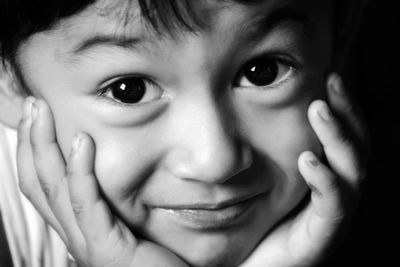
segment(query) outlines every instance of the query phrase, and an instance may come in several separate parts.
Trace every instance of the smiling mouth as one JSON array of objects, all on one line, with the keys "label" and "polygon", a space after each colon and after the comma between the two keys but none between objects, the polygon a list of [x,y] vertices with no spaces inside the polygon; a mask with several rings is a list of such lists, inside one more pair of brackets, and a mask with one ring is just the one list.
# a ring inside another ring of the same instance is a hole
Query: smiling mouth
[{"label": "smiling mouth", "polygon": [[159,211],[171,216],[184,224],[184,226],[194,229],[201,230],[219,230],[232,227],[238,224],[250,214],[258,199],[265,195],[265,193],[247,198],[223,202],[219,204],[204,204],[192,205],[153,207],[154,211]]}]

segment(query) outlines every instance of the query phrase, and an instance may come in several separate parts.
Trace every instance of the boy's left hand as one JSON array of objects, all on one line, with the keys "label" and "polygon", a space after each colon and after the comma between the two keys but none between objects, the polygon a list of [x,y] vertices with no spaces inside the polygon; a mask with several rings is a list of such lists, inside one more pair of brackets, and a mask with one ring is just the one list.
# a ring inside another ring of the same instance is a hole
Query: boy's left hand
[{"label": "boy's left hand", "polygon": [[321,100],[316,100],[309,106],[308,113],[309,121],[321,143],[327,160],[327,164],[322,163],[311,151],[304,152],[299,156],[298,163],[299,170],[311,190],[311,199],[305,208],[300,213],[288,218],[273,229],[240,267],[276,267],[313,266],[319,263],[331,250],[343,234],[348,223],[352,216],[360,198],[362,182],[365,176],[368,142],[366,131],[356,111],[343,87],[343,83],[339,76],[332,74],[328,80],[328,99],[333,112],[331,112],[327,104]]}]

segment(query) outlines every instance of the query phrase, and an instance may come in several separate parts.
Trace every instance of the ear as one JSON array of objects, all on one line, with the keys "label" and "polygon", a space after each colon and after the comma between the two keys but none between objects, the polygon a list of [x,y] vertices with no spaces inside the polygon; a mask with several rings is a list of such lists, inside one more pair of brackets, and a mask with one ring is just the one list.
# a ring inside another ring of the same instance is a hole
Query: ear
[{"label": "ear", "polygon": [[[2,123],[7,126],[16,129],[22,116],[22,105],[25,98],[21,93],[19,89],[19,84],[16,80],[10,65],[6,61],[4,64],[0,61],[0,123]],[[0,56],[0,60],[2,60]]]}]

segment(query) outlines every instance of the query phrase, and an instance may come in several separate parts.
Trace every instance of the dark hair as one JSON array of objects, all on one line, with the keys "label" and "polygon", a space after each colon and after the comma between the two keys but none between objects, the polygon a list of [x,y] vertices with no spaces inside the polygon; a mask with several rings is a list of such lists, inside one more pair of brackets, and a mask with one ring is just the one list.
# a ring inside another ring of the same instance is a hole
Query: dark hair
[{"label": "dark hair", "polygon": [[[78,13],[96,2],[96,0],[0,0],[0,35],[1,57],[4,59],[12,58],[20,42],[24,40],[32,34],[51,28],[57,22],[62,19]],[[139,5],[142,17],[147,22],[155,29],[161,33],[161,29],[170,31],[171,32],[178,28],[183,28],[192,32],[196,26],[200,26],[193,9],[190,0],[138,0]],[[244,3],[253,3],[260,0],[235,0],[233,1]],[[134,0],[126,0],[126,3],[130,3]],[[110,9],[116,5],[110,5]]]},{"label": "dark hair", "polygon": [[[50,28],[62,19],[78,13],[98,1],[95,0],[0,0],[0,39],[1,57],[3,60],[12,60],[20,43],[33,34]],[[166,31],[170,33],[178,28],[192,31],[201,26],[201,22],[197,18],[191,0],[137,0],[140,8],[142,18],[154,29],[158,32],[161,33]],[[342,43],[348,43],[348,38],[343,42],[343,34],[354,34],[354,30],[348,33],[349,29],[354,29],[355,22],[359,20],[357,15],[362,13],[352,11],[360,11],[362,4],[367,0],[355,0],[351,1],[343,0],[333,0],[336,6],[335,33],[335,37]],[[261,0],[220,0],[223,1],[234,1],[243,4],[254,4]],[[352,24],[353,27],[345,27],[344,24]],[[130,3],[134,0],[125,0],[125,3]]]}]

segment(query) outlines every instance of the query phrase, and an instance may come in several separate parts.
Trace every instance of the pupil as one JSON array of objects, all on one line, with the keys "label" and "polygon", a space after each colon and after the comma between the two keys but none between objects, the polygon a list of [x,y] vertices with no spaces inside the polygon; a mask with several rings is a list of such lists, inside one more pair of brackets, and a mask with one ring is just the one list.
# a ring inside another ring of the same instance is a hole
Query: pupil
[{"label": "pupil", "polygon": [[136,103],[140,101],[143,97],[145,93],[145,82],[141,79],[137,79],[129,78],[131,79],[126,79],[118,82],[115,87],[112,88],[112,92],[114,97],[124,103]]},{"label": "pupil", "polygon": [[268,59],[257,59],[249,63],[245,68],[244,73],[244,74],[249,81],[254,84],[258,86],[265,86],[270,84],[275,80],[278,75],[278,65],[274,60]]}]

